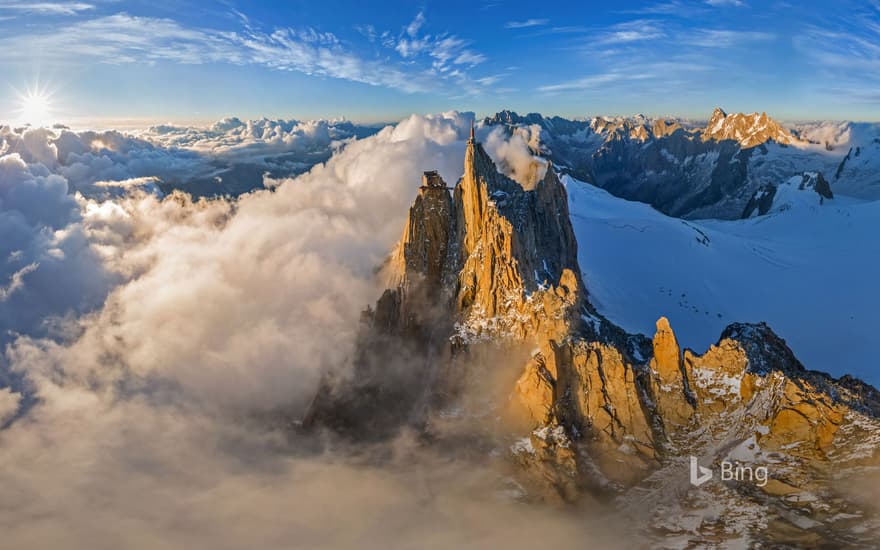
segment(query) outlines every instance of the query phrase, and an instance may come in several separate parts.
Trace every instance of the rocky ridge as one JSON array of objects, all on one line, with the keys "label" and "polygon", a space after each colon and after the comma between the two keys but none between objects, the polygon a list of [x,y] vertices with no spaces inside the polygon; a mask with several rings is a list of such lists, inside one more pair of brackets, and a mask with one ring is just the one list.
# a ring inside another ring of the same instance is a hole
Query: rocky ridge
[{"label": "rocky ridge", "polygon": [[[880,524],[865,504],[840,492],[832,477],[859,470],[875,471],[880,465],[880,395],[869,386],[846,377],[838,380],[803,367],[782,339],[764,324],[732,324],[704,355],[681,349],[667,319],[660,317],[654,339],[628,334],[598,314],[591,304],[577,261],[577,244],[569,221],[566,192],[552,168],[529,190],[500,173],[472,133],[465,156],[464,172],[450,196],[445,183],[428,175],[414,203],[402,239],[381,272],[390,287],[365,315],[356,367],[350,379],[326,381],[305,423],[328,426],[359,438],[387,437],[407,425],[435,440],[465,433],[491,454],[506,448],[501,461],[512,464],[524,499],[575,502],[587,494],[615,498],[628,513],[644,519],[645,537],[661,542],[681,538],[694,544],[740,539],[761,543],[860,544],[877,536]],[[769,467],[770,479],[764,486],[715,480],[699,488],[689,485],[686,461],[689,455],[710,466],[732,459]],[[499,370],[514,374],[497,383]]]},{"label": "rocky ridge", "polygon": [[[756,194],[785,182],[791,177],[809,172],[842,175],[856,172],[843,170],[848,160],[804,139],[764,113],[727,113],[717,107],[704,127],[689,121],[665,118],[653,119],[640,115],[632,117],[596,117],[590,120],[568,120],[557,117],[545,118],[535,112],[523,117],[507,110],[482,120],[485,126],[500,126],[513,133],[528,128],[539,136],[529,141],[534,153],[551,160],[561,172],[598,186],[617,196],[650,204],[665,214],[688,219],[707,218],[734,219],[742,217],[745,211],[758,212],[757,207],[747,207]],[[833,184],[845,187],[848,183],[847,177],[834,177]],[[830,196],[832,182],[828,179],[828,192]]]},{"label": "rocky ridge", "polygon": [[777,122],[763,113],[742,114],[744,113],[729,114],[716,107],[705,129],[700,131],[700,138],[704,141],[712,140],[716,141],[731,140],[738,142],[744,148],[754,147],[772,141],[779,144],[791,145],[799,140],[786,130]]}]

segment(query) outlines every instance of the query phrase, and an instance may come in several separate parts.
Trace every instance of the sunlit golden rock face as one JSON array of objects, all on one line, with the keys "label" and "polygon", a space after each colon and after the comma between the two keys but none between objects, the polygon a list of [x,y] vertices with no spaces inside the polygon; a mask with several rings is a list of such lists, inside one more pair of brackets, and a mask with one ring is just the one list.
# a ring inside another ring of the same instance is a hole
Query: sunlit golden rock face
[{"label": "sunlit golden rock face", "polygon": [[394,272],[404,274],[407,280],[424,280],[425,284],[439,289],[447,255],[447,249],[452,228],[452,204],[448,193],[444,187],[422,187],[409,213],[407,225],[394,259]]},{"label": "sunlit golden rock face", "polygon": [[780,365],[780,370],[762,372],[754,370],[742,342],[732,338],[724,338],[701,356],[685,351],[685,370],[696,378],[697,411],[703,424],[732,410],[749,409],[751,420],[761,427],[756,436],[758,443],[768,450],[779,450],[786,445],[795,454],[810,458],[824,458],[847,408],[845,404],[836,402],[826,393],[833,385],[825,375],[802,370],[798,364]]},{"label": "sunlit golden rock face", "polygon": [[659,119],[653,124],[652,132],[655,137],[664,137],[683,129],[679,122],[674,120],[667,120]]},{"label": "sunlit golden rock face", "polygon": [[552,170],[528,192],[521,185],[497,172],[494,163],[479,143],[470,142],[465,155],[464,174],[454,191],[457,237],[452,249],[458,254],[452,260],[458,267],[456,308],[462,312],[475,312],[490,318],[516,313],[525,298],[540,290],[559,285],[564,271],[568,269],[569,288],[579,279],[576,242],[570,223],[565,190]]},{"label": "sunlit golden rock face", "polygon": [[704,141],[709,140],[719,141],[728,140],[739,142],[745,148],[754,147],[770,141],[786,145],[799,141],[766,113],[756,113],[746,114],[740,113],[728,114],[719,108],[716,108],[701,136]]},{"label": "sunlit golden rock face", "polygon": [[[383,272],[390,285],[374,309],[367,312],[359,361],[351,387],[323,400],[318,417],[343,409],[345,422],[371,427],[370,419],[382,418],[383,426],[414,425],[429,433],[474,433],[506,448],[537,499],[571,501],[588,491],[663,491],[657,476],[689,454],[710,463],[734,452],[784,456],[790,472],[764,487],[768,495],[787,495],[817,488],[806,472],[855,446],[859,431],[845,427],[855,418],[869,426],[880,409],[880,398],[874,389],[852,380],[836,381],[821,373],[805,370],[782,339],[764,324],[732,324],[703,355],[681,347],[667,318],[659,317],[653,339],[626,333],[599,314],[591,304],[577,261],[577,246],[569,217],[565,189],[552,169],[530,190],[501,174],[478,142],[470,140],[465,154],[464,173],[450,195],[444,185],[423,186],[411,209],[402,237]],[[405,365],[398,365],[399,350],[407,350]],[[388,381],[397,381],[402,387],[388,390]]]},{"label": "sunlit golden rock face", "polygon": [[693,415],[695,403],[690,389],[693,383],[683,368],[683,362],[680,347],[667,319],[662,316],[656,323],[657,331],[654,337],[652,346],[654,355],[649,364],[653,393],[656,397],[657,412],[667,433],[686,425]]}]

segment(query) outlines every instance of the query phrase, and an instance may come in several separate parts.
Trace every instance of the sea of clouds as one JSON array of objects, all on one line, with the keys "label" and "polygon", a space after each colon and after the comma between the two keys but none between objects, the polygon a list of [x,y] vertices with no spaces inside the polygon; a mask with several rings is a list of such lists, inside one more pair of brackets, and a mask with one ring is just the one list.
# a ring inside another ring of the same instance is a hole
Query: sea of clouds
[{"label": "sea of clouds", "polygon": [[[420,443],[408,432],[378,448],[303,434],[292,428],[308,407],[325,372],[345,370],[352,360],[361,312],[382,293],[376,273],[400,236],[423,170],[436,169],[450,186],[458,180],[473,114],[454,112],[409,118],[383,128],[361,127],[345,121],[288,121],[224,119],[207,128],[159,126],[132,132],[0,127],[0,534],[10,548],[454,548],[580,546],[586,539],[604,549],[630,546],[609,507],[586,504],[589,510],[526,506],[516,501],[516,483],[492,465]],[[532,154],[543,142],[539,125],[508,130],[477,124],[477,136],[502,171],[526,185],[546,168]],[[873,126],[823,123],[799,126],[802,136],[840,148],[873,140]]]},{"label": "sea of clouds", "polygon": [[[403,436],[373,460],[371,450],[321,445],[291,434],[288,422],[301,416],[326,370],[343,368],[351,360],[360,312],[380,294],[374,274],[399,236],[424,169],[437,169],[450,184],[460,175],[471,114],[448,113],[434,116],[414,116],[364,137],[324,122],[294,124],[224,120],[208,129],[156,127],[140,134],[4,128],[0,131],[0,416],[0,529],[5,546],[19,548],[323,548],[535,546],[606,535],[598,522],[573,513],[522,506],[497,490],[504,481],[484,466],[437,455]],[[328,158],[295,177],[263,176],[260,188],[235,198],[196,199],[160,184],[226,168],[242,158],[251,163],[282,155],[291,164],[318,150]],[[526,174],[533,159],[523,136],[478,129],[490,152],[511,174]]]}]

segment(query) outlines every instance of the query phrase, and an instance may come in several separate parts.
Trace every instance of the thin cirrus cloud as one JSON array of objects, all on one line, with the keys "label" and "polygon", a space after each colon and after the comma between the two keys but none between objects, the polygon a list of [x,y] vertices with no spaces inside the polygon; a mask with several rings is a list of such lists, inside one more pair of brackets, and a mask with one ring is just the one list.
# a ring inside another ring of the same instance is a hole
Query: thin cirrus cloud
[{"label": "thin cirrus cloud", "polygon": [[854,12],[835,24],[813,25],[805,28],[793,40],[794,46],[815,72],[816,77],[809,81],[810,90],[814,95],[838,98],[847,98],[853,103],[863,105],[867,104],[874,105],[880,104],[880,93],[876,92],[880,83],[880,25],[876,21],[880,14],[880,4],[873,4],[863,13]]},{"label": "thin cirrus cloud", "polygon": [[880,85],[880,27],[880,1],[873,1],[851,6],[838,17],[826,19],[803,27],[793,38],[793,46],[807,64],[813,75],[805,84],[810,94],[819,98],[832,98],[836,102],[843,102],[859,106],[880,105],[880,94],[876,91]]},{"label": "thin cirrus cloud", "polygon": [[92,10],[96,7],[92,4],[78,2],[0,2],[0,10],[25,13],[30,14],[55,15],[76,15],[82,12]]},{"label": "thin cirrus cloud", "polygon": [[121,13],[82,21],[47,32],[36,31],[0,38],[0,60],[18,60],[37,52],[44,58],[90,61],[111,64],[169,62],[183,64],[227,63],[235,65],[257,65],[280,71],[297,71],[311,76],[328,77],[398,90],[406,93],[442,91],[437,78],[448,80],[458,88],[473,89],[480,87],[479,81],[468,73],[469,69],[486,60],[485,56],[469,48],[467,41],[450,34],[421,34],[425,19],[422,12],[406,27],[400,38],[389,41],[387,31],[383,45],[400,54],[399,62],[386,55],[366,56],[344,45],[333,33],[304,29],[279,28],[267,33],[247,25],[236,31],[188,27],[172,19],[134,16]]},{"label": "thin cirrus cloud", "polygon": [[[555,94],[566,92],[601,90],[605,93],[614,90],[624,94],[652,93],[658,84],[665,88],[690,92],[701,87],[707,73],[718,69],[720,63],[710,50],[735,50],[756,44],[767,43],[778,38],[774,33],[750,30],[707,28],[690,28],[661,17],[643,17],[614,24],[606,29],[587,29],[585,33],[589,38],[576,38],[572,45],[573,49],[581,52],[590,61],[585,76],[576,75],[538,88],[542,93]],[[641,59],[640,63],[633,64],[633,55]]]},{"label": "thin cirrus cloud", "polygon": [[450,74],[458,77],[463,76],[461,69],[472,67],[486,61],[486,56],[470,49],[469,42],[457,36],[446,33],[436,34],[423,33],[422,29],[426,21],[423,11],[419,12],[415,17],[396,38],[389,33],[384,34],[383,45],[396,51],[405,59],[413,59],[424,55],[431,60],[431,67],[434,72],[441,74]]},{"label": "thin cirrus cloud", "polygon": [[701,11],[705,7],[702,5],[686,4],[679,0],[672,0],[642,7],[634,9],[627,10],[626,13],[650,15],[686,15]]},{"label": "thin cirrus cloud", "polygon": [[526,20],[518,21],[510,21],[505,24],[505,28],[510,29],[517,29],[541,26],[543,26],[549,23],[549,20],[544,18],[531,18]]},{"label": "thin cirrus cloud", "polygon": [[587,91],[600,90],[604,93],[611,89],[624,87],[627,92],[634,93],[644,89],[648,90],[655,89],[658,82],[666,86],[686,81],[689,76],[701,78],[712,68],[708,65],[699,63],[695,60],[672,60],[664,62],[639,64],[597,73],[571,80],[539,87],[539,91],[546,93],[554,93],[574,91]]},{"label": "thin cirrus cloud", "polygon": [[686,18],[696,18],[714,13],[716,8],[737,7],[746,7],[747,5],[743,0],[708,0],[696,2],[685,0],[668,0],[661,2],[626,10],[625,9],[624,13],[658,16],[668,16]]},{"label": "thin cirrus cloud", "polygon": [[666,35],[659,22],[654,20],[646,19],[639,19],[621,23],[614,25],[610,31],[600,35],[595,42],[599,44],[618,44],[631,43],[664,38]]},{"label": "thin cirrus cloud", "polygon": [[543,92],[560,92],[578,90],[589,90],[596,89],[603,86],[623,82],[630,82],[640,80],[645,80],[654,78],[654,74],[622,71],[612,71],[610,72],[596,74],[573,80],[556,84],[539,87],[539,90]]},{"label": "thin cirrus cloud", "polygon": [[683,42],[690,45],[705,48],[730,48],[757,42],[765,42],[775,40],[775,35],[767,32],[749,31],[720,30],[716,29],[701,29],[683,39]]}]

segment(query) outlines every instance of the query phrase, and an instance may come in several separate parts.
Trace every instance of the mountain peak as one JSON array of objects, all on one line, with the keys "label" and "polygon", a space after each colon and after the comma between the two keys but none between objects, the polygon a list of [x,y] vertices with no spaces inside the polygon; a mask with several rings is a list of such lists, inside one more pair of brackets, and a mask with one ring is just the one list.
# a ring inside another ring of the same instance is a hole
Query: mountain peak
[{"label": "mountain peak", "polygon": [[743,148],[751,148],[770,141],[785,145],[796,143],[797,139],[776,121],[768,116],[766,112],[746,114],[742,113],[728,114],[719,108],[715,108],[706,128],[701,133],[703,141],[713,140],[718,141],[730,140],[738,142]]},{"label": "mountain peak", "polygon": [[[742,449],[786,472],[785,481],[757,488],[746,502],[728,494],[723,484],[706,486],[710,496],[720,492],[738,504],[758,502],[765,514],[796,505],[779,497],[778,489],[824,495],[823,481],[810,474],[831,462],[858,458],[859,426],[876,426],[878,393],[865,385],[804,369],[786,343],[765,324],[731,324],[704,354],[682,349],[667,317],[658,318],[654,339],[626,332],[598,313],[590,301],[581,273],[566,191],[551,166],[531,190],[502,174],[477,139],[468,139],[462,175],[451,198],[442,182],[423,186],[411,210],[397,253],[405,276],[384,291],[375,308],[367,311],[353,378],[337,387],[323,387],[305,423],[321,422],[360,437],[388,437],[407,425],[437,437],[464,435],[507,447],[524,488],[533,498],[574,501],[588,491],[614,492],[654,510],[668,497],[669,485],[656,480],[680,480],[682,458],[690,454],[712,464]],[[495,428],[476,427],[473,418],[496,418]],[[718,534],[708,525],[701,535]]]},{"label": "mountain peak", "polygon": [[[453,201],[457,219],[459,260],[464,267],[464,272],[472,271],[473,278],[463,275],[460,283],[459,304],[470,304],[473,297],[469,294],[483,276],[488,275],[493,281],[485,287],[492,290],[493,297],[479,307],[489,312],[498,311],[498,303],[505,300],[505,292],[518,293],[534,290],[547,279],[553,284],[557,281],[565,268],[577,268],[576,244],[568,216],[566,191],[549,167],[544,178],[529,189],[499,172],[494,162],[479,141],[468,140],[465,156],[463,176],[455,188]],[[517,269],[497,272],[497,266],[513,262]],[[532,257],[534,250],[541,250],[544,256],[540,262]],[[566,218],[560,227],[563,212]]]}]

